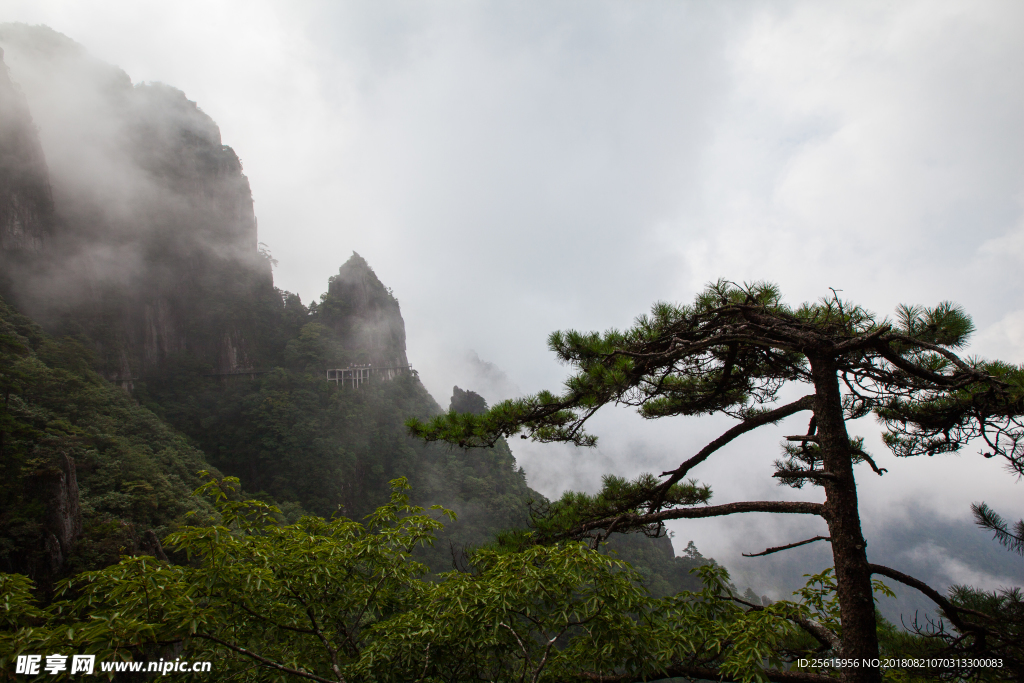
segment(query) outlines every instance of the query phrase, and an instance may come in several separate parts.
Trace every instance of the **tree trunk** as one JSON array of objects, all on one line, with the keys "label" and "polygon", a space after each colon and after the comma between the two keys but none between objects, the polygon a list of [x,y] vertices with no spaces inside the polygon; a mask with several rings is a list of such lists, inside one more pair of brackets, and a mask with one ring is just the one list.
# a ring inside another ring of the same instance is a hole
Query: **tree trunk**
[{"label": "tree trunk", "polygon": [[816,392],[814,409],[818,440],[825,470],[835,475],[835,479],[823,482],[826,493],[824,513],[830,532],[842,626],[842,658],[858,665],[843,668],[842,680],[851,683],[878,683],[881,679],[879,667],[870,665],[879,655],[871,576],[861,529],[852,454],[844,418],[835,361],[829,357],[809,357]]}]

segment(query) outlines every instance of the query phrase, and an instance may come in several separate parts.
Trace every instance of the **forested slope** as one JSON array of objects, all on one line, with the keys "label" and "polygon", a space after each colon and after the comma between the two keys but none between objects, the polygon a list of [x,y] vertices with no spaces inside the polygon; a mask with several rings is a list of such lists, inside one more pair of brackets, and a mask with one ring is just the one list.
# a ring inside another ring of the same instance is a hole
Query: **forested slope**
[{"label": "forested slope", "polygon": [[122,554],[138,551],[159,553],[150,531],[160,537],[183,522],[188,511],[202,512],[200,520],[212,513],[206,502],[190,495],[200,481],[198,471],[210,468],[202,452],[188,443],[187,439],[93,370],[94,357],[86,347],[72,339],[53,339],[0,299],[0,463],[0,571],[24,573],[45,584],[59,576],[116,562]]}]

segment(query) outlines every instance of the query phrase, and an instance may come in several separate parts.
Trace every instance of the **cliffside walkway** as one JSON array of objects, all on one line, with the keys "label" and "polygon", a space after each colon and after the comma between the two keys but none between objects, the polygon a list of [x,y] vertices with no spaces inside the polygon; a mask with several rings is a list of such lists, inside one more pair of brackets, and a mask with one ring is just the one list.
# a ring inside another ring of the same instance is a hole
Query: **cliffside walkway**
[{"label": "cliffside walkway", "polygon": [[401,374],[408,373],[417,374],[411,365],[375,366],[371,364],[364,365],[351,365],[347,368],[327,369],[327,381],[335,382],[339,386],[350,386],[357,388],[373,377],[380,379],[389,380]]}]

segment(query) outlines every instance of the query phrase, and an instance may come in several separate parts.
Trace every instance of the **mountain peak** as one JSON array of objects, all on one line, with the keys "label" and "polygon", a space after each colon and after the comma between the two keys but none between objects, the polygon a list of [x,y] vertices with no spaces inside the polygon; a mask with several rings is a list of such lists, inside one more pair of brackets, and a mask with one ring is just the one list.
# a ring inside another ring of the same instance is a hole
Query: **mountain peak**
[{"label": "mountain peak", "polygon": [[488,408],[486,400],[474,391],[461,389],[454,385],[449,410],[461,413],[470,413],[477,415],[486,412]]},{"label": "mountain peak", "polygon": [[367,261],[355,251],[351,257],[340,267],[338,273],[329,280],[328,291],[321,298],[319,309],[322,321],[337,333],[344,348],[360,362],[367,362],[379,366],[407,366],[405,330],[398,301],[390,290],[380,281]]}]

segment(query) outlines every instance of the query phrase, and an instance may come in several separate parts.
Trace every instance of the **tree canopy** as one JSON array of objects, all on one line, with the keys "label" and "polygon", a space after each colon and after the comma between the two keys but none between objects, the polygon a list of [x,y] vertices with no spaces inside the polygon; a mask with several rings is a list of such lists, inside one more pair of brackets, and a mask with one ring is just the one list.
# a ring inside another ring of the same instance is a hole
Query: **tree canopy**
[{"label": "tree canopy", "polygon": [[[885,444],[899,457],[955,452],[971,441],[981,442],[984,457],[1001,457],[1012,472],[1024,475],[1024,369],[1009,364],[959,356],[975,327],[963,309],[946,301],[933,307],[899,306],[894,317],[881,318],[833,295],[795,308],[785,304],[778,287],[763,282],[742,286],[723,280],[710,285],[689,305],[658,303],[628,329],[602,333],[556,332],[549,337],[550,349],[573,370],[560,394],[549,392],[501,403],[482,415],[447,413],[428,422],[410,420],[410,431],[429,441],[445,441],[465,447],[484,445],[518,434],[539,441],[591,446],[597,441],[584,426],[603,405],[631,405],[645,418],[725,414],[737,423],[672,470],[627,481],[610,476],[596,495],[570,494],[534,515],[533,543],[586,538],[597,545],[614,532],[640,531],[657,536],[667,520],[753,512],[816,515],[828,523],[829,535],[766,550],[763,555],[817,540],[831,543],[841,625],[829,650],[835,657],[862,662],[879,658],[877,619],[872,598],[872,575],[880,575],[916,588],[932,598],[977,654],[986,652],[986,628],[922,581],[869,561],[861,526],[854,467],[863,464],[879,476],[885,472],[863,448],[863,439],[849,436],[845,422],[874,413],[882,425]],[[791,435],[773,476],[792,487],[815,486],[823,489],[824,501],[741,501],[710,505],[711,489],[689,478],[691,471],[737,437],[802,412],[811,414],[805,434]],[[882,675],[877,667],[842,668],[844,681],[878,681]],[[780,405],[783,388],[791,385],[808,386],[808,394]]]}]

